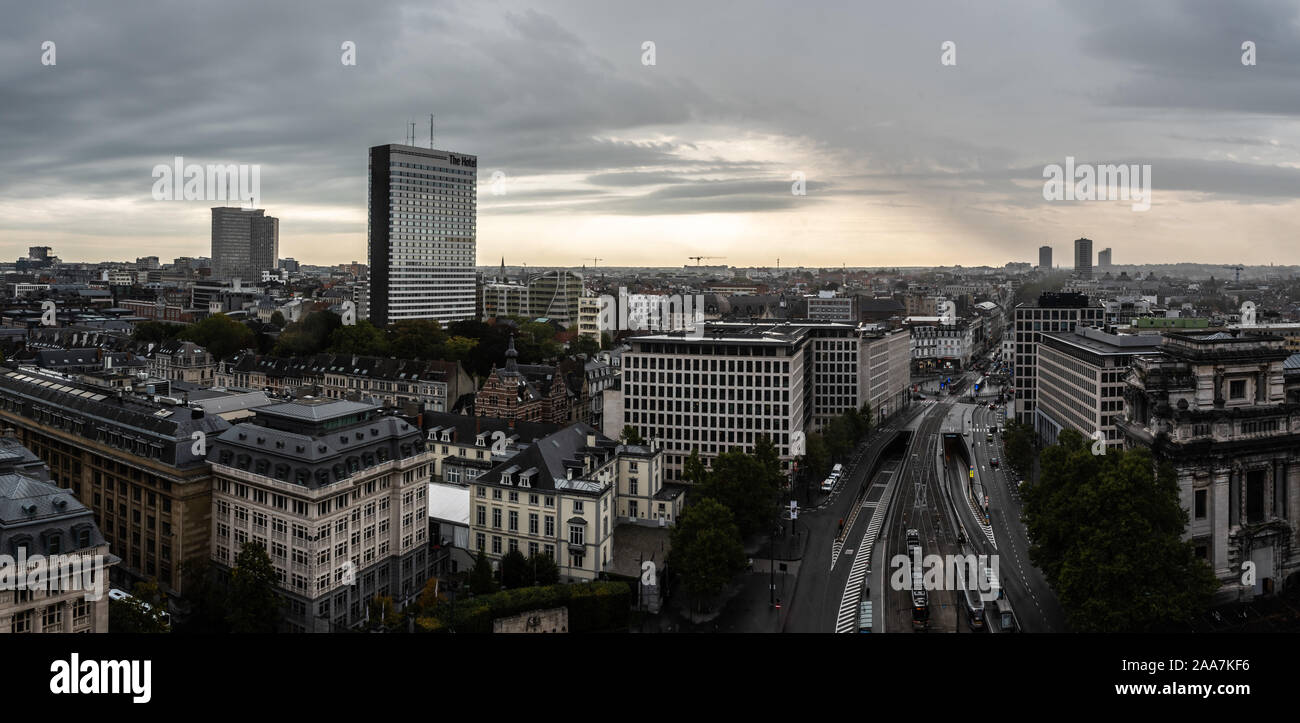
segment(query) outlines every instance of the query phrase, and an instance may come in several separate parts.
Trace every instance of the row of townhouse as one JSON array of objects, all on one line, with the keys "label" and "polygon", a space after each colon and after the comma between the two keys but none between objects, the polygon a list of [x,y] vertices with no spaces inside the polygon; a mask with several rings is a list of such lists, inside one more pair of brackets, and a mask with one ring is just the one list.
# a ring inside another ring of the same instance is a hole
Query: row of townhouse
[{"label": "row of townhouse", "polygon": [[439,412],[451,410],[459,398],[474,391],[474,382],[459,362],[407,360],[340,354],[318,354],[313,356],[288,358],[244,353],[227,362],[219,363],[214,380],[218,386],[260,389],[279,394],[293,394],[305,388],[320,387],[320,395],[333,400],[363,396],[379,399],[385,406],[402,407],[413,405],[419,410]]}]

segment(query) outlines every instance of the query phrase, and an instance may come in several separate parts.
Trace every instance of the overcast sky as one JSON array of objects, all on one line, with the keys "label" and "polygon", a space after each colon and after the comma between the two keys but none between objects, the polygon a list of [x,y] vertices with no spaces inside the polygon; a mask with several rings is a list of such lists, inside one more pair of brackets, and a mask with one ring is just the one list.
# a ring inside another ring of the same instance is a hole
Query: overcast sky
[{"label": "overcast sky", "polygon": [[[520,265],[682,265],[698,254],[732,265],[831,266],[1036,263],[1039,244],[1054,245],[1058,264],[1070,265],[1070,241],[1082,235],[1114,250],[1114,262],[1299,263],[1300,187],[1300,10],[1294,2],[794,2],[356,2],[4,2],[0,48],[0,259],[17,259],[31,245],[50,245],[66,261],[209,255],[210,201],[154,201],[152,169],[181,155],[187,162],[261,165],[261,207],[281,219],[281,255],[321,265],[366,259],[367,147],[404,140],[407,121],[415,121],[417,145],[429,145],[428,113],[436,113],[436,147],[479,156],[478,263]],[[1135,212],[1128,201],[1045,201],[1043,168],[1069,156],[1079,164],[1151,164],[1151,210]],[[342,64],[344,41],[356,43],[356,66]],[[1245,41],[1255,43],[1256,66],[1242,65]],[[55,42],[55,65],[42,65],[44,41]],[[794,173],[806,177],[806,196],[791,193]],[[645,40],[655,42],[655,65],[643,65]],[[946,41],[955,43],[955,66],[941,63]]]}]

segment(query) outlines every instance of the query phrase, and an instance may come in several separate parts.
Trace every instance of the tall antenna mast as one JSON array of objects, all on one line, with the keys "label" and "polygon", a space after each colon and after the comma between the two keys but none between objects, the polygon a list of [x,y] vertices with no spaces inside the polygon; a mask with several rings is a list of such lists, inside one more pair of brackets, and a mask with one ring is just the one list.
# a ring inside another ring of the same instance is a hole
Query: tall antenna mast
[{"label": "tall antenna mast", "polygon": [[434,114],[430,114],[430,149],[434,149],[434,133],[435,129],[434,124]]}]

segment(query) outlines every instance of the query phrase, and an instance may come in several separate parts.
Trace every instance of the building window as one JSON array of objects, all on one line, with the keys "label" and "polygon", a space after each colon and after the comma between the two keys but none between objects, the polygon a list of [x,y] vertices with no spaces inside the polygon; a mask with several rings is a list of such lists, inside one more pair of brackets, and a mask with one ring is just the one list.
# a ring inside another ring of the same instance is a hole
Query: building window
[{"label": "building window", "polygon": [[1246,395],[1246,380],[1231,380],[1229,388],[1229,399],[1244,399]]},{"label": "building window", "polygon": [[585,534],[583,525],[570,525],[569,533],[569,543],[575,545],[583,545]]},{"label": "building window", "polygon": [[1207,514],[1207,490],[1195,490],[1195,519],[1205,519]]}]

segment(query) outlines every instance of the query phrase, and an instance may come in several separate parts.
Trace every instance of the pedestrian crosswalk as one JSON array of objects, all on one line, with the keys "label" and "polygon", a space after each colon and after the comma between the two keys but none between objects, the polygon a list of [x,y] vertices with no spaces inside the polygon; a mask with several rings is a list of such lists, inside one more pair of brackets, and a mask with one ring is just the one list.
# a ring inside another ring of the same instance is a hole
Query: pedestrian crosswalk
[{"label": "pedestrian crosswalk", "polygon": [[850,633],[854,631],[863,582],[869,570],[871,551],[884,520],[895,485],[889,484],[881,500],[876,505],[856,556],[845,588],[836,622],[836,633]]}]

